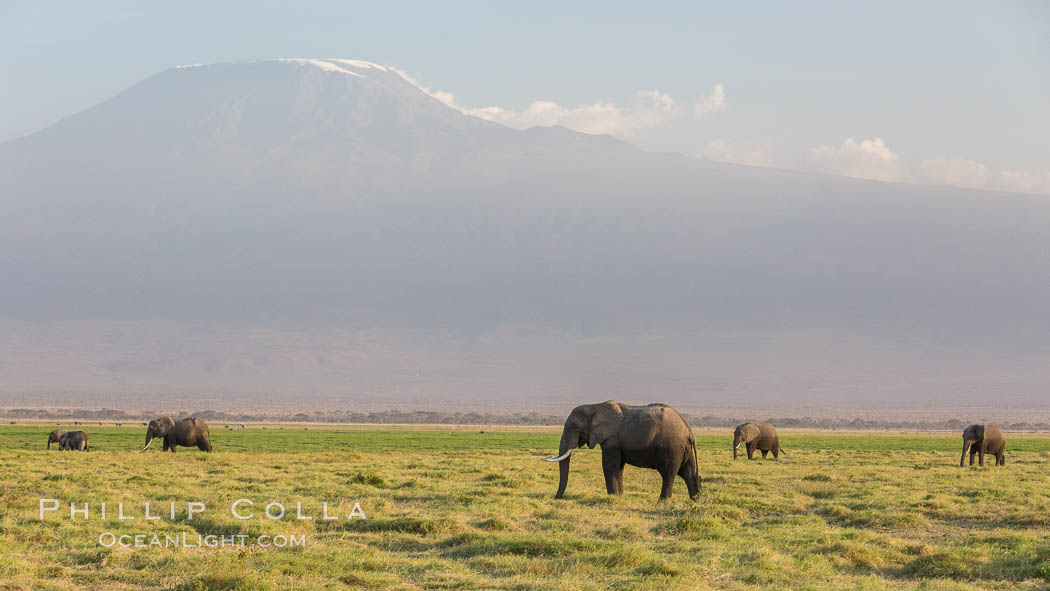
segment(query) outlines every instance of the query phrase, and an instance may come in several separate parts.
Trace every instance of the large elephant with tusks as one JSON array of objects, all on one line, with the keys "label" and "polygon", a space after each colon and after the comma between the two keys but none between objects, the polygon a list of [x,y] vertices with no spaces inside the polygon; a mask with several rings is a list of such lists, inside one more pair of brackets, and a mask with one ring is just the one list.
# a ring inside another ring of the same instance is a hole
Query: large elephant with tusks
[{"label": "large elephant with tusks", "polygon": [[559,487],[555,498],[562,498],[567,485],[570,457],[575,449],[586,445],[591,449],[600,444],[602,452],[602,464],[608,494],[623,495],[622,475],[625,464],[658,470],[663,480],[660,499],[671,499],[675,477],[679,476],[685,481],[690,497],[695,499],[702,487],[697,460],[695,437],[691,428],[682,416],[673,408],[664,404],[652,404],[645,406],[634,406],[612,401],[578,406],[571,412],[564,425],[559,448],[559,455],[546,461],[559,462],[560,476]]},{"label": "large elephant with tusks", "polygon": [[147,428],[145,444],[140,451],[144,451],[149,448],[154,438],[161,438],[163,442],[163,451],[176,452],[176,446],[198,447],[201,451],[212,452],[209,429],[205,421],[194,417],[176,420],[170,417],[165,417],[150,421]]}]

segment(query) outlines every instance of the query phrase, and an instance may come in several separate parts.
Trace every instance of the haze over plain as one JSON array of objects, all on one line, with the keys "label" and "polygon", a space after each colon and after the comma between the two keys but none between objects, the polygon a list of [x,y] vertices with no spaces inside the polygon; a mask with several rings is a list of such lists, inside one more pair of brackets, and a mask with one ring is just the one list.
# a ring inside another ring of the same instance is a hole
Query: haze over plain
[{"label": "haze over plain", "polygon": [[114,392],[256,393],[280,399],[325,394],[395,402],[477,400],[519,404],[591,399],[662,400],[687,406],[874,407],[978,405],[1045,406],[1050,293],[1050,200],[1045,196],[878,182],[721,163],[674,154],[645,152],[621,140],[554,127],[517,130],[463,113],[438,100],[395,71],[362,61],[272,60],[173,68],[35,134],[0,144],[0,318],[0,387],[7,397],[47,390],[109,395]]}]

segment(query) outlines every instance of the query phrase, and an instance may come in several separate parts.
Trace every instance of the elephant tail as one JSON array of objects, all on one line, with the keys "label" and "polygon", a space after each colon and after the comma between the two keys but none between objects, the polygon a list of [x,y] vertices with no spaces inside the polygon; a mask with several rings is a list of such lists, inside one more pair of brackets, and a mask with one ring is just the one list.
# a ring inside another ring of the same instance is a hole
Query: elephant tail
[{"label": "elephant tail", "polygon": [[694,467],[696,472],[698,484],[701,491],[703,490],[702,479],[699,468],[698,457],[696,446],[695,437],[692,443],[692,448],[694,459]]},{"label": "elephant tail", "polygon": [[780,447],[778,443],[779,452],[786,455],[786,451],[781,447]]}]

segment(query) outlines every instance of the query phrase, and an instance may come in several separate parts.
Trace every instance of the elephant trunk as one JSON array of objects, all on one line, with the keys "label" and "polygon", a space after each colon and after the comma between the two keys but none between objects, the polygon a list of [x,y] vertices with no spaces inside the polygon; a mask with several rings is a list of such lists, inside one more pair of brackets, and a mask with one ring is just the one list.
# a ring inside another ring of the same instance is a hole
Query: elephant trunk
[{"label": "elephant trunk", "polygon": [[578,436],[565,429],[563,432],[559,447],[559,454],[557,458],[551,459],[559,461],[559,486],[555,498],[559,499],[563,497],[567,484],[569,473],[571,455],[578,441]]},{"label": "elephant trunk", "polygon": [[963,444],[962,453],[960,460],[960,467],[964,466],[964,462],[966,455],[967,451],[972,444],[972,440],[964,440]]},{"label": "elephant trunk", "polygon": [[733,460],[737,459],[737,451],[743,439],[740,434],[734,434],[733,451]]},{"label": "elephant trunk", "polygon": [[52,441],[53,443],[53,438],[50,436],[49,436],[47,444],[47,448],[49,451]]},{"label": "elephant trunk", "polygon": [[145,443],[145,444],[141,449],[140,451],[144,451],[148,449],[152,441],[153,437],[153,436],[152,432],[147,432]]},{"label": "elephant trunk", "polygon": [[570,458],[567,457],[559,462],[559,486],[555,498],[559,499],[563,497],[567,484],[570,466]]}]

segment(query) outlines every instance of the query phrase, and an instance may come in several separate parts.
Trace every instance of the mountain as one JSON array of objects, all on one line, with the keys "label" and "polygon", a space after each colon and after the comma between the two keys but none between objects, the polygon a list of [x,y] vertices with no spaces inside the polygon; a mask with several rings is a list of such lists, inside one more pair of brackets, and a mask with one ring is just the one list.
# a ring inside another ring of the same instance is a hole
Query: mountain
[{"label": "mountain", "polygon": [[[519,400],[532,391],[553,398],[661,397],[704,405],[746,393],[746,400],[790,404],[933,404],[1006,400],[1019,405],[1041,400],[1050,327],[1050,201],[1044,197],[876,182],[741,166],[639,150],[623,141],[554,127],[518,131],[470,116],[439,101],[393,69],[354,60],[278,60],[173,68],[35,134],[0,144],[0,315],[8,336],[0,345],[0,391],[77,390],[311,391],[383,396],[481,396]],[[421,366],[434,379],[406,385]]]}]

